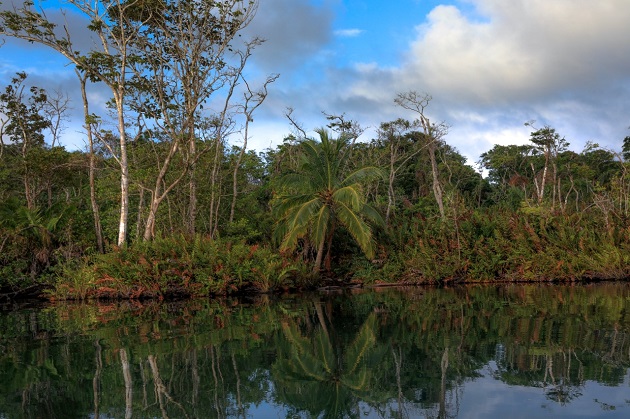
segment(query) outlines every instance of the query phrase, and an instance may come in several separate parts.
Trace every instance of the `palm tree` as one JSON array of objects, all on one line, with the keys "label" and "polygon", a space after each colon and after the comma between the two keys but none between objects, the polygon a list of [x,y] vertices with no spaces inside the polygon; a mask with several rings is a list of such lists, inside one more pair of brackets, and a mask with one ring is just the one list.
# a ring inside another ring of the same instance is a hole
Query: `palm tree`
[{"label": "palm tree", "polygon": [[326,267],[329,271],[333,236],[338,224],[345,228],[368,258],[372,258],[374,254],[371,224],[382,224],[382,219],[379,213],[367,203],[361,185],[365,181],[383,176],[381,170],[375,167],[365,167],[349,172],[348,162],[351,148],[350,140],[343,136],[333,140],[325,129],[318,129],[319,141],[311,138],[302,140],[299,144],[300,158],[297,171],[281,177],[275,209],[278,221],[275,233],[281,244],[281,250],[291,250],[296,248],[300,240],[306,238],[318,249],[313,272],[320,272],[325,248],[327,245]]}]

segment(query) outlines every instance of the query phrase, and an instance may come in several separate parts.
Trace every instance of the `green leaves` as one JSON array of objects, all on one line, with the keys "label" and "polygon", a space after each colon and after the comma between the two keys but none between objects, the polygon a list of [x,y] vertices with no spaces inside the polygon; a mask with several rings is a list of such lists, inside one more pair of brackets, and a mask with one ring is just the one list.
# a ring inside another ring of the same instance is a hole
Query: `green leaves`
[{"label": "green leaves", "polygon": [[23,72],[18,72],[9,85],[5,87],[4,92],[0,96],[0,114],[5,114],[8,118],[8,122],[4,128],[4,133],[12,142],[22,145],[23,155],[30,148],[34,146],[43,146],[44,142],[44,137],[43,130],[51,126],[51,122],[44,115],[47,102],[47,94],[44,90],[34,86],[30,87],[27,92],[25,82],[27,78],[27,74]]},{"label": "green leaves", "polygon": [[348,174],[347,160],[350,153],[350,142],[345,138],[331,139],[327,131],[321,129],[316,131],[319,135],[319,141],[312,139],[306,139],[299,143],[299,165],[296,173],[290,173],[281,178],[277,184],[278,190],[274,210],[277,219],[276,237],[281,243],[281,250],[296,249],[301,238],[310,241],[319,249],[314,270],[319,270],[318,261],[321,261],[325,243],[329,252],[332,246],[333,235],[337,222],[347,230],[368,258],[373,258],[372,233],[369,223],[378,224],[382,221],[375,210],[366,204],[366,198],[363,192],[362,183],[382,176],[382,172],[374,167],[359,168]]}]

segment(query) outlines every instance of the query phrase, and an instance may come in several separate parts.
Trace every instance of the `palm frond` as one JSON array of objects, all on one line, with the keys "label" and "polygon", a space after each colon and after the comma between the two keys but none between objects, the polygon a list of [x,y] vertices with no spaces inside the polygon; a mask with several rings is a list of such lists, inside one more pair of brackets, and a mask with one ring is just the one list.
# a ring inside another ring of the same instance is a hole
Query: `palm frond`
[{"label": "palm frond", "polygon": [[380,212],[370,205],[365,203],[361,209],[361,215],[365,217],[370,223],[376,226],[383,226],[385,223]]},{"label": "palm frond", "polygon": [[[376,225],[382,223],[382,217],[371,207],[367,207],[365,197],[361,184],[369,180],[385,176],[380,168],[370,166],[358,169],[346,176],[345,173],[348,166],[350,139],[342,135],[340,138],[332,138],[325,128],[316,129],[319,139],[307,138],[300,141],[298,173],[287,175],[277,183],[280,190],[273,202],[274,212],[278,220],[273,236],[283,250],[294,249],[302,238],[308,238],[317,245],[321,245],[326,239],[331,224],[335,217],[346,228],[368,258],[374,255],[371,229],[363,217]],[[329,201],[332,193],[332,203]]]},{"label": "palm frond", "polygon": [[307,225],[291,228],[286,228],[285,233],[281,240],[280,250],[293,250],[297,247],[299,239],[303,238],[307,236],[309,230]]},{"label": "palm frond", "polygon": [[319,197],[315,197],[297,207],[292,211],[287,219],[291,227],[298,227],[306,225],[311,221],[314,214],[317,213],[323,204]]},{"label": "palm frond", "polygon": [[315,337],[315,343],[316,347],[315,354],[316,358],[320,361],[324,369],[327,373],[331,375],[335,373],[336,367],[336,359],[333,348],[328,335],[321,329],[320,329]]},{"label": "palm frond", "polygon": [[291,212],[295,211],[305,204],[314,199],[313,194],[293,194],[295,195],[290,195],[278,197],[274,202],[273,207],[273,212],[276,217],[282,218],[286,218],[290,217]]},{"label": "palm frond", "polygon": [[343,203],[354,211],[359,211],[363,203],[362,198],[360,194],[355,185],[351,185],[336,190],[333,194],[333,201]]},{"label": "palm frond", "polygon": [[282,239],[281,248],[283,250],[293,249],[297,246],[298,240],[307,234],[309,225],[312,221],[313,215],[321,208],[322,204],[321,200],[318,198],[314,198],[298,206],[294,207],[290,209],[283,220],[282,219],[278,226],[284,225],[280,228],[284,230],[284,234]]},{"label": "palm frond", "polygon": [[349,185],[357,183],[363,183],[371,180],[378,179],[383,179],[385,176],[385,172],[380,168],[373,166],[369,166],[358,169],[346,176],[342,183],[344,185]]},{"label": "palm frond", "polygon": [[313,177],[306,173],[290,173],[283,176],[277,181],[277,185],[279,189],[291,191],[295,190],[300,191],[305,191],[314,189],[313,186]]},{"label": "palm frond", "polygon": [[369,226],[359,215],[359,214],[343,203],[339,202],[338,204],[336,213],[338,218],[348,231],[357,243],[365,255],[371,260],[374,256],[374,249],[373,247],[371,230]]},{"label": "palm frond", "polygon": [[310,341],[301,334],[297,326],[293,323],[289,324],[284,324],[282,328],[286,339],[291,345],[291,357],[280,364],[283,373],[288,376],[298,379],[307,379],[317,381],[325,381],[326,377],[326,370],[321,358],[313,350]]},{"label": "palm frond", "polygon": [[351,374],[349,373],[341,377],[341,381],[343,385],[350,389],[354,392],[365,390],[368,388],[370,375],[367,370],[364,368]]},{"label": "palm frond", "polygon": [[345,371],[349,374],[355,373],[355,371],[366,356],[369,349],[373,347],[376,342],[375,329],[376,317],[375,313],[371,313],[367,320],[364,322],[354,340],[345,353],[344,360],[346,368]]}]

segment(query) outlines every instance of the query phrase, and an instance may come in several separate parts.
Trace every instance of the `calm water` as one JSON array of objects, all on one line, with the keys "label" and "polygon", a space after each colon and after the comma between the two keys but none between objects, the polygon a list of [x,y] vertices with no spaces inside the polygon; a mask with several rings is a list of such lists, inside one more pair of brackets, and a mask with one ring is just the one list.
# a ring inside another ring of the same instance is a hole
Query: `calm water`
[{"label": "calm water", "polygon": [[0,418],[92,418],[321,417],[459,417],[464,418],[513,417],[630,417],[630,286],[604,284],[589,286],[545,286],[472,287],[448,289],[387,289],[335,294],[314,294],[251,300],[193,301],[178,303],[59,304],[36,308],[12,307],[0,311]]}]

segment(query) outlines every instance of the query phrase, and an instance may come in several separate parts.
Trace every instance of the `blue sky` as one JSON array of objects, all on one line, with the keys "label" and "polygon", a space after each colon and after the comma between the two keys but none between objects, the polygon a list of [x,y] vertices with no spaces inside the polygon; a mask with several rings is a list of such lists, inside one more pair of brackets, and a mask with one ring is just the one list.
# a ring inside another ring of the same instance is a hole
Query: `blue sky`
[{"label": "blue sky", "polygon": [[[259,35],[268,41],[255,52],[250,70],[253,74],[279,73],[280,77],[271,87],[268,99],[256,112],[251,130],[250,145],[259,150],[279,143],[292,129],[284,116],[287,106],[294,109],[294,116],[307,131],[325,125],[322,111],[355,119],[366,129],[363,139],[369,140],[380,123],[411,115],[393,104],[396,93],[413,90],[429,93],[433,99],[426,113],[435,122],[445,122],[451,127],[445,140],[474,162],[495,144],[521,144],[527,142],[531,129],[523,124],[534,119],[538,126],[549,124],[569,141],[573,150],[580,151],[588,140],[614,150],[620,150],[623,138],[630,133],[630,2],[626,0],[303,0],[260,0],[259,11],[247,31],[248,36]],[[36,46],[9,42],[0,49],[0,85],[6,85],[16,70],[27,70],[33,83],[46,88],[68,90],[72,98],[78,97],[72,68],[64,66],[65,61]],[[82,136],[76,118],[80,113],[80,101],[73,104],[75,117],[66,130],[67,146],[82,145]],[[91,97],[98,102],[106,101],[105,92],[93,91]]]}]

